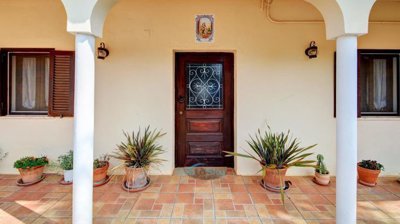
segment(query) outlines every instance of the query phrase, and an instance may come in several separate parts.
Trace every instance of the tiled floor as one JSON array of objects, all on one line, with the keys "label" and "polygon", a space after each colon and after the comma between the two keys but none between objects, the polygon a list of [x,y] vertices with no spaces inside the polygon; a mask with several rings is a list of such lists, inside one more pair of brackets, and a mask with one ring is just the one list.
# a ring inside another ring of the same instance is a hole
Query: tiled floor
[{"label": "tiled floor", "polygon": [[[257,181],[260,177],[248,177],[232,175],[228,175],[215,180],[200,180],[185,176],[151,176],[152,184],[147,190],[139,193],[129,193],[122,190],[121,185],[121,177],[116,177],[107,185],[95,188],[94,193],[94,223],[314,223],[335,223],[335,184],[333,180],[330,186],[326,187],[319,186],[313,183],[310,177],[288,177],[294,185],[288,190],[285,204],[281,203],[280,194],[269,192],[260,187]],[[57,183],[61,176],[50,175],[41,183],[28,187],[19,187],[15,185],[18,176],[0,175],[0,223],[71,223],[71,186],[64,186]],[[358,185],[358,223],[400,223],[400,184],[396,182],[395,178],[381,178],[377,187],[371,188]]]}]

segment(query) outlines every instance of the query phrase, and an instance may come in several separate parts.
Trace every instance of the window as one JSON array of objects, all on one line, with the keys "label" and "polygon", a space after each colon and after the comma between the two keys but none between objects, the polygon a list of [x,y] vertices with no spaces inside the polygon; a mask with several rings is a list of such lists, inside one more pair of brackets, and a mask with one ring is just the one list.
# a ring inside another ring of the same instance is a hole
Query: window
[{"label": "window", "polygon": [[0,115],[38,115],[61,116],[73,116],[74,61],[74,52],[66,51],[56,51],[52,49],[1,49],[0,54],[1,58],[0,69]]},{"label": "window", "polygon": [[399,54],[387,53],[375,53],[363,52],[361,51],[359,55],[359,77],[360,105],[361,115],[398,115],[398,70]]},{"label": "window", "polygon": [[[399,116],[399,66],[400,50],[358,50],[358,117],[365,116]],[[335,56],[335,89],[334,97],[335,95],[334,103],[336,104],[336,53]],[[336,116],[336,106],[335,107],[334,115]]]},{"label": "window", "polygon": [[48,114],[49,81],[50,61],[48,53],[11,53],[10,58],[11,62],[9,72],[9,86],[11,87],[10,96],[10,114]]}]

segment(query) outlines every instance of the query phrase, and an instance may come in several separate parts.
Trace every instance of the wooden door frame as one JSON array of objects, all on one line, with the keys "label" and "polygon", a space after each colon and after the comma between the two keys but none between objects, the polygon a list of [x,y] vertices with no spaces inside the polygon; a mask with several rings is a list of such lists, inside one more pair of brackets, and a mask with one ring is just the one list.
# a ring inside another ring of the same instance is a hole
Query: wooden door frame
[{"label": "wooden door frame", "polygon": [[[178,143],[177,145],[178,139],[178,121],[179,117],[177,111],[177,98],[178,94],[177,81],[177,73],[179,68],[179,64],[177,58],[177,54],[200,54],[198,55],[205,54],[232,54],[232,84],[231,88],[232,93],[230,98],[231,102],[231,107],[232,115],[231,119],[230,124],[233,130],[232,129],[231,137],[232,151],[235,151],[234,147],[236,146],[235,142],[236,136],[236,124],[235,120],[236,110],[235,104],[236,100],[236,94],[235,90],[236,84],[236,55],[234,51],[174,51],[174,99],[174,136],[174,168],[179,167],[177,166],[178,158]],[[232,158],[232,162],[227,166],[234,168],[236,164],[236,160]]]}]

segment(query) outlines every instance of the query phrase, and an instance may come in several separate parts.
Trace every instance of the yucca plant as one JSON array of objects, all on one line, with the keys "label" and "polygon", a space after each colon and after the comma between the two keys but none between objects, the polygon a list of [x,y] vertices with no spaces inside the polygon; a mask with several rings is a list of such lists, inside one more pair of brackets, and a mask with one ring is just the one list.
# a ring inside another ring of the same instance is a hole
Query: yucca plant
[{"label": "yucca plant", "polygon": [[147,168],[153,164],[159,164],[165,160],[158,158],[164,151],[161,146],[156,143],[158,139],[166,134],[156,130],[150,130],[150,126],[145,128],[143,134],[140,129],[136,134],[133,130],[132,135],[131,135],[124,131],[125,138],[126,136],[126,141],[120,143],[114,153],[111,157],[115,158],[122,161],[126,167],[139,168]]},{"label": "yucca plant", "polygon": [[267,130],[262,133],[260,129],[257,132],[254,137],[250,136],[250,140],[247,142],[251,149],[254,154],[250,153],[245,150],[246,154],[224,151],[229,156],[236,156],[248,158],[253,159],[257,161],[264,167],[278,169],[288,168],[293,166],[300,167],[314,167],[315,160],[306,160],[307,157],[312,155],[313,153],[306,152],[317,145],[316,144],[306,147],[300,147],[300,143],[295,137],[294,140],[291,136],[290,129],[286,132],[276,133],[272,132],[270,127],[267,125]]},{"label": "yucca plant", "polygon": [[313,145],[306,147],[300,147],[300,143],[295,137],[294,140],[291,136],[290,130],[286,132],[276,133],[272,132],[271,128],[267,124],[267,129],[264,133],[259,129],[253,138],[250,134],[250,138],[247,142],[253,153],[245,150],[245,154],[225,151],[228,156],[236,156],[248,158],[255,160],[260,163],[262,167],[261,171],[263,171],[263,186],[273,191],[281,191],[281,200],[284,201],[284,189],[288,189],[288,186],[283,186],[291,184],[284,182],[284,178],[287,169],[294,166],[297,167],[315,167],[315,160],[306,160],[307,157],[313,154],[313,153],[306,152],[317,145]]},{"label": "yucca plant", "polygon": [[122,161],[122,164],[125,168],[125,178],[123,184],[123,189],[129,191],[135,189],[143,189],[147,186],[149,182],[146,170],[152,165],[158,165],[165,160],[158,158],[164,151],[161,146],[155,142],[160,138],[166,134],[160,131],[156,130],[150,130],[150,126],[145,128],[144,132],[141,132],[141,128],[136,134],[133,130],[132,135],[130,135],[124,131],[124,134],[126,138],[125,142],[121,142],[117,147],[114,153],[111,157],[115,158]]}]

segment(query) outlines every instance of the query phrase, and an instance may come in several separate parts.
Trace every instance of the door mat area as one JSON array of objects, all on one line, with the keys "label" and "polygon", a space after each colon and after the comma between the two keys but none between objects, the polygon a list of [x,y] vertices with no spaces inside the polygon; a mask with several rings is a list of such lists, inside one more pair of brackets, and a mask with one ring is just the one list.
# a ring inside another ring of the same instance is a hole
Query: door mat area
[{"label": "door mat area", "polygon": [[231,168],[223,167],[206,167],[196,166],[193,166],[189,167],[175,168],[174,173],[174,175],[179,176],[188,176],[192,177],[196,179],[206,180],[217,179],[226,175],[228,175],[232,173],[233,172],[230,172]]}]

